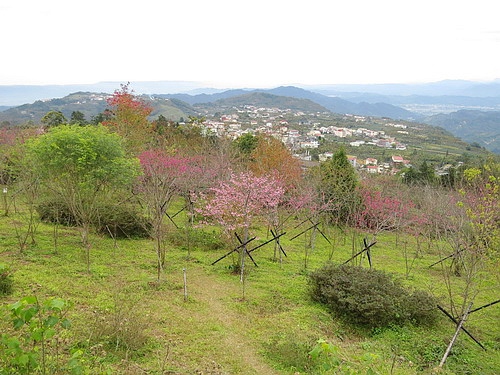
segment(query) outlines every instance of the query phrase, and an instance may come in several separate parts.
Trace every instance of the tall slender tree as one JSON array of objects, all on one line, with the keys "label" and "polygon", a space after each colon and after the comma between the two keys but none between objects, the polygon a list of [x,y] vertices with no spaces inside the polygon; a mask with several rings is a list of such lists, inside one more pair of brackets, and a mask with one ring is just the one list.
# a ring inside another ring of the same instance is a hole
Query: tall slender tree
[{"label": "tall slender tree", "polygon": [[342,147],[334,154],[332,158],[320,164],[319,169],[319,180],[318,187],[320,191],[320,196],[323,201],[323,206],[326,207],[330,214],[330,219],[337,224],[343,224],[348,223],[359,204],[360,200],[357,190],[358,181],[356,171],[349,161],[344,149]]}]

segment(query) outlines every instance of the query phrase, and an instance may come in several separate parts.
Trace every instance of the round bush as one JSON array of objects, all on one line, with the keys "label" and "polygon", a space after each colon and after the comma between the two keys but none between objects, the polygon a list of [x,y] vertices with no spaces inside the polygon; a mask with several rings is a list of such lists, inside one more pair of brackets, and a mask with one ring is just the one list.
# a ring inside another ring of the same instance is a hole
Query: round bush
[{"label": "round bush", "polygon": [[327,305],[331,311],[340,315],[355,323],[372,327],[379,327],[403,324],[407,322],[413,322],[417,324],[434,322],[437,312],[435,299],[430,295],[422,291],[409,292],[389,275],[381,271],[354,266],[329,264],[310,274],[311,293],[314,299]]}]

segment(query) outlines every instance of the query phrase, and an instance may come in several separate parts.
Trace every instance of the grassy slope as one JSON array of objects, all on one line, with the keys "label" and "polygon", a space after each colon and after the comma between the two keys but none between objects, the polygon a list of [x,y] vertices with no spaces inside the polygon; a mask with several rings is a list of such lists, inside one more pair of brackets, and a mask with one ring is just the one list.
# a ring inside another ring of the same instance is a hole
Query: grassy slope
[{"label": "grassy slope", "polygon": [[[252,253],[259,266],[255,267],[248,262],[250,271],[245,286],[245,296],[238,276],[231,275],[229,267],[232,263],[230,256],[211,267],[211,262],[223,255],[226,250],[207,250],[211,243],[209,231],[194,241],[189,261],[185,244],[179,234],[173,234],[174,242],[168,245],[167,266],[161,284],[155,284],[155,255],[150,240],[120,240],[115,244],[111,239],[95,236],[91,252],[91,274],[86,273],[86,265],[77,229],[60,228],[57,251],[54,247],[52,226],[40,224],[36,238],[37,242],[20,255],[15,228],[21,228],[23,215],[0,216],[0,262],[8,264],[14,272],[14,294],[8,297],[1,297],[0,302],[4,305],[31,293],[34,288],[39,297],[58,296],[69,300],[74,304],[69,316],[73,323],[68,342],[70,346],[79,346],[87,350],[87,366],[92,367],[92,373],[103,373],[107,370],[122,374],[148,373],[153,374],[272,374],[323,373],[307,356],[317,340],[323,338],[336,346],[338,351],[334,356],[343,362],[341,373],[365,374],[369,367],[379,374],[410,374],[429,373],[439,362],[454,331],[454,325],[443,316],[436,327],[430,329],[409,327],[386,330],[364,331],[332,318],[326,309],[310,300],[307,293],[307,273],[304,269],[305,237],[288,240],[301,229],[290,229],[290,234],[283,237],[283,246],[288,255],[281,264],[272,261],[273,245],[267,245]],[[500,367],[499,328],[500,309],[497,305],[472,314],[466,326],[489,350],[484,352],[464,335],[460,335],[454,351],[446,366],[449,374],[497,374]],[[416,258],[408,278],[404,277],[406,267],[400,238],[398,246],[394,235],[382,235],[372,250],[374,266],[398,274],[407,285],[429,290],[442,298],[445,306],[446,290],[438,267],[428,269],[429,265],[448,252],[446,248],[433,247],[421,257]],[[360,251],[362,237],[353,239],[325,229],[335,243],[332,247],[318,235],[316,248],[309,257],[307,270],[312,270],[323,264],[333,250],[333,260],[339,262],[349,259],[353,251]],[[498,270],[493,270],[486,278],[475,307],[498,299]],[[183,287],[183,267],[187,272],[188,300],[184,302]],[[254,233],[261,237],[254,242],[264,242],[267,233],[254,229]],[[5,315],[0,322],[0,331],[7,329],[8,321]],[[119,341],[110,339],[114,327],[119,334]],[[455,288],[460,287],[461,279],[455,278],[451,281]],[[414,244],[410,241],[407,247],[409,253],[414,254]]]}]

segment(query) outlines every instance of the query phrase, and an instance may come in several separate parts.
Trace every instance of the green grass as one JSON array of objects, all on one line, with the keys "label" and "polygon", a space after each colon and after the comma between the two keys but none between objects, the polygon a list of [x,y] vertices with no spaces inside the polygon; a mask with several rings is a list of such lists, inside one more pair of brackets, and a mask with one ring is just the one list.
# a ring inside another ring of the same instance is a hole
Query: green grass
[{"label": "green grass", "polygon": [[[437,366],[455,330],[454,324],[443,315],[434,327],[397,327],[373,330],[352,326],[331,315],[325,307],[311,300],[308,291],[307,275],[330,259],[340,264],[362,249],[363,233],[341,232],[332,228],[323,228],[333,245],[318,235],[306,263],[305,254],[308,233],[291,241],[291,237],[302,230],[290,224],[281,242],[287,254],[282,263],[273,261],[273,243],[252,252],[258,268],[247,259],[247,274],[244,290],[238,276],[231,273],[232,260],[230,256],[211,266],[212,262],[230,250],[221,247],[212,229],[194,229],[189,259],[183,236],[172,227],[167,253],[167,264],[160,283],[156,283],[156,259],[152,242],[145,239],[114,240],[101,236],[92,236],[90,274],[87,268],[78,230],[74,228],[60,228],[57,249],[54,245],[53,226],[41,223],[35,236],[36,242],[20,252],[11,221],[23,218],[12,211],[9,216],[0,216],[0,261],[12,269],[14,282],[12,295],[0,297],[1,304],[6,305],[34,292],[41,300],[55,295],[73,303],[68,315],[73,326],[65,335],[63,355],[76,348],[83,350],[83,365],[90,373],[137,374],[143,373],[156,374],[368,374],[369,369],[378,374],[427,374]],[[407,287],[427,290],[440,298],[443,307],[448,307],[448,292],[439,266],[428,267],[448,253],[444,243],[434,243],[415,257],[415,239],[381,233],[371,251],[373,267],[395,274]],[[462,333],[445,365],[444,374],[498,374],[500,366],[500,304],[472,313],[465,326],[487,347],[485,352]],[[498,268],[492,268],[484,276],[474,307],[498,300]],[[335,346],[335,352],[327,353],[321,361],[315,361],[308,355],[321,338]],[[459,301],[459,292],[463,287],[463,278],[453,275],[449,280],[455,299]],[[255,246],[267,240],[266,230],[254,227],[251,235],[256,235]],[[8,315],[3,311],[0,331],[12,333]],[[412,265],[408,270],[403,252],[404,240]],[[186,268],[188,299],[184,299],[183,268]],[[327,363],[339,363],[327,371]],[[368,260],[364,258],[361,265],[368,268]]]}]

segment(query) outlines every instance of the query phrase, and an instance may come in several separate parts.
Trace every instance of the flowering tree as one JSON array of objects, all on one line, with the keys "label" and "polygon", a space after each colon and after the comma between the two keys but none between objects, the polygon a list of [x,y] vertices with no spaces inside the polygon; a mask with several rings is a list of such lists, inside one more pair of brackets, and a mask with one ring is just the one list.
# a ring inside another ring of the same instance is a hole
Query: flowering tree
[{"label": "flowering tree", "polygon": [[[210,221],[222,226],[224,232],[229,238],[234,231],[243,233],[243,244],[248,240],[248,232],[251,225],[256,218],[260,216],[263,211],[268,212],[277,208],[284,196],[284,189],[281,183],[274,177],[267,175],[257,177],[251,173],[243,172],[238,174],[232,174],[229,180],[220,182],[218,186],[209,189],[209,194],[201,197],[201,204],[197,207],[196,211],[205,217],[206,221]],[[246,251],[242,246],[239,253],[240,254],[241,280],[243,280]]]},{"label": "flowering tree", "polygon": [[[450,218],[450,222],[448,239],[454,250],[453,254],[442,259],[452,258],[452,263],[450,267],[442,267],[448,290],[451,308],[455,316],[462,316],[468,307],[485,288],[483,277],[486,269],[498,269],[500,238],[500,185],[498,175],[498,165],[483,165],[482,169],[476,168],[466,169],[463,173],[464,180],[463,187],[459,192],[459,198],[455,200],[455,209],[446,211],[446,216]],[[455,292],[457,284],[450,282],[453,273],[454,278],[460,276],[463,282]]]},{"label": "flowering tree", "polygon": [[152,128],[148,118],[152,111],[152,107],[137,97],[130,92],[127,84],[121,86],[121,90],[115,91],[112,97],[107,100],[107,103],[110,108],[110,117],[102,123],[112,129],[125,138],[129,150],[137,154],[149,139],[152,133]]},{"label": "flowering tree", "polygon": [[197,175],[201,174],[202,170],[194,163],[192,158],[182,157],[169,154],[162,150],[149,150],[141,153],[139,158],[143,174],[139,177],[138,184],[138,188],[148,210],[152,222],[151,235],[155,242],[157,258],[157,267],[158,281],[165,262],[165,255],[166,251],[163,244],[165,235],[164,221],[170,202],[175,195],[181,193],[187,184]]},{"label": "flowering tree", "polygon": [[464,171],[464,177],[470,187],[466,190],[462,190],[463,199],[461,205],[465,208],[467,216],[470,222],[471,234],[469,238],[469,243],[475,247],[480,253],[494,258],[498,256],[498,249],[500,245],[500,178],[493,175],[481,178],[479,169],[471,168]]},{"label": "flowering tree", "polygon": [[376,234],[383,230],[393,230],[398,229],[402,224],[403,219],[410,220],[409,215],[414,205],[411,201],[404,202],[401,198],[392,196],[385,195],[380,190],[376,190],[367,186],[361,186],[360,190],[362,198],[362,209],[357,212],[356,217],[357,226],[371,230]]}]

